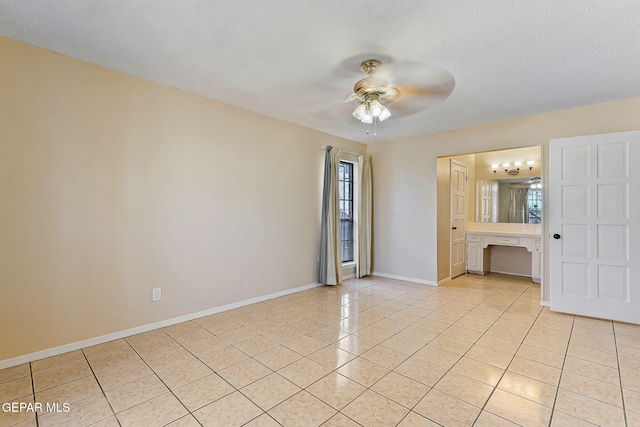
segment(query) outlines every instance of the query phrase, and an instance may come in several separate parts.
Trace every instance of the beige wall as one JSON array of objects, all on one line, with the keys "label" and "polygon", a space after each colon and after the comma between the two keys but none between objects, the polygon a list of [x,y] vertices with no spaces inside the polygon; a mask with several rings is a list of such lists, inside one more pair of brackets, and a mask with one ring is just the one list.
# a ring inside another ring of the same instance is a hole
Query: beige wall
[{"label": "beige wall", "polygon": [[[443,270],[442,257],[448,257],[448,249],[439,254],[437,241],[441,239],[440,233],[442,226],[437,222],[438,215],[443,213],[437,188],[441,178],[438,173],[437,157],[468,153],[529,146],[543,146],[544,165],[548,164],[547,150],[548,140],[555,138],[633,130],[640,126],[640,97],[535,115],[401,140],[377,143],[368,147],[368,153],[372,155],[372,163],[374,187],[374,270],[385,274],[408,277],[434,283],[440,278]],[[549,234],[545,229],[543,236]]]},{"label": "beige wall", "polygon": [[[330,144],[352,151],[365,152],[366,146],[155,84],[0,37],[0,182],[0,325],[0,360],[9,358],[316,282],[316,262],[323,153],[318,146]],[[151,288],[162,287],[162,301],[151,303]]]}]

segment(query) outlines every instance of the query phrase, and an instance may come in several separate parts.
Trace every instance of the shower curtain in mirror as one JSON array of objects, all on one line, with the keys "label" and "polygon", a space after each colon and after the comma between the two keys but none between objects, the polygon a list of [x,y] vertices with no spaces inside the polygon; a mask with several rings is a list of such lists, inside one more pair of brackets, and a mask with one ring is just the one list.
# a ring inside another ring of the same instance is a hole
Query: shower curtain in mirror
[{"label": "shower curtain in mirror", "polygon": [[511,188],[510,195],[510,203],[508,217],[508,223],[529,223],[529,216],[528,195],[529,187],[517,187]]}]

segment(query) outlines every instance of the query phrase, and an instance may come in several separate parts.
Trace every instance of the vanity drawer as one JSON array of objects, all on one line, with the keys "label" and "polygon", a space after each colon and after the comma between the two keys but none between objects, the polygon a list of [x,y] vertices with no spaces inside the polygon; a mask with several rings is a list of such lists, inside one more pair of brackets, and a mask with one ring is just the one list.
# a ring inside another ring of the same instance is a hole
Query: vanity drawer
[{"label": "vanity drawer", "polygon": [[482,240],[482,236],[480,235],[475,235],[471,234],[473,235],[467,235],[467,241],[470,242],[481,242]]},{"label": "vanity drawer", "polygon": [[510,237],[494,236],[492,241],[496,244],[505,245],[518,245],[519,243],[519,238],[517,237]]}]

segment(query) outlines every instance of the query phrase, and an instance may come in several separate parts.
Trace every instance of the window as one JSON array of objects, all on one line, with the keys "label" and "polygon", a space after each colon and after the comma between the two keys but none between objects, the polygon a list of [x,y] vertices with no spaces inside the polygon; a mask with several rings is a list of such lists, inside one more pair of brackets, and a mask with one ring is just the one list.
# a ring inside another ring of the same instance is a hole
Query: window
[{"label": "window", "polygon": [[341,161],[339,165],[339,202],[341,229],[341,255],[343,263],[354,261],[354,172],[354,164]]},{"label": "window", "polygon": [[528,199],[529,211],[529,223],[534,224],[540,224],[542,216],[542,192],[539,190],[529,190],[527,195]]}]

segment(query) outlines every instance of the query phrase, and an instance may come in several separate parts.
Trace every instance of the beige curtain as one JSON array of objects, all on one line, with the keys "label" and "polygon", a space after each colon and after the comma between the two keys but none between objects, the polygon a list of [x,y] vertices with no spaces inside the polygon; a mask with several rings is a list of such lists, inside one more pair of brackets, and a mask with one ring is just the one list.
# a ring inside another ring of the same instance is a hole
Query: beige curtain
[{"label": "beige curtain", "polygon": [[325,268],[322,283],[326,285],[335,285],[341,283],[341,269],[342,267],[340,251],[341,247],[340,222],[339,213],[339,187],[338,174],[341,152],[339,149],[333,149],[330,154],[330,160],[331,164],[330,171],[330,178],[328,188],[326,189],[328,201],[328,207],[325,230],[326,244],[324,258],[325,256]]},{"label": "beige curtain", "polygon": [[370,156],[365,155],[358,156],[360,181],[358,231],[358,253],[356,273],[357,278],[363,277],[371,274],[371,244],[372,214],[372,185]]}]

